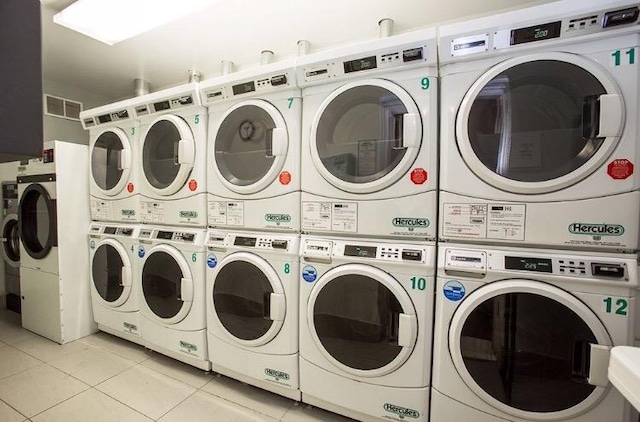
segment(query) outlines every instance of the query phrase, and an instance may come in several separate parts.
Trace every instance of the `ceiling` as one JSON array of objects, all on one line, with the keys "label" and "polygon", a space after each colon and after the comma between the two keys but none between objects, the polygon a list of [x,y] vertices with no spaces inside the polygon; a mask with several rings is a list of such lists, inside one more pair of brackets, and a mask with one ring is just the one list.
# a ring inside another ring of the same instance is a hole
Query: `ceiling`
[{"label": "ceiling", "polygon": [[[75,0],[42,0],[43,64],[44,78],[114,100],[131,97],[134,89],[133,80],[139,78],[149,81],[152,90],[187,82],[189,69],[199,70],[205,79],[220,74],[222,60],[232,60],[239,69],[259,63],[261,50],[273,50],[276,60],[296,55],[297,41],[303,39],[309,41],[312,52],[333,46],[377,37],[377,22],[384,17],[394,19],[394,32],[404,32],[474,15],[487,14],[499,9],[520,7],[532,0],[315,0],[223,0],[197,13],[112,46],[107,45],[53,23],[53,15]],[[538,0],[536,4],[550,0]]]}]

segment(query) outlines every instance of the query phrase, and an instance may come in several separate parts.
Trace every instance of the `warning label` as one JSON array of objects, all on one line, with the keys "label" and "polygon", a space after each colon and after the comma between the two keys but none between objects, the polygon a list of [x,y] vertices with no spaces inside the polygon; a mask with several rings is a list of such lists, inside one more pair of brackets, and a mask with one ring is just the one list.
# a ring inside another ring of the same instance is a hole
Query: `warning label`
[{"label": "warning label", "polygon": [[325,231],[348,232],[354,233],[357,232],[357,203],[346,202],[303,202],[302,207],[303,220],[302,222],[303,230],[308,231]]},{"label": "warning label", "polygon": [[141,201],[140,205],[141,213],[141,218],[142,222],[149,223],[164,223],[165,218],[164,214],[165,214],[164,204],[160,203]]},{"label": "warning label", "polygon": [[97,200],[91,200],[90,207],[91,205],[91,216],[92,220],[111,220],[111,208],[109,202],[104,202]]},{"label": "warning label", "polygon": [[522,204],[444,204],[443,229],[443,237],[449,237],[512,240],[524,240],[525,232],[526,206]]},{"label": "warning label", "polygon": [[215,226],[229,226],[240,227],[244,226],[244,203],[241,201],[228,202],[220,201],[208,202],[208,216],[209,224]]},{"label": "warning label", "polygon": [[616,159],[609,163],[607,167],[607,174],[612,178],[618,180],[622,180],[626,179],[633,174],[634,170],[634,165],[627,159]]}]

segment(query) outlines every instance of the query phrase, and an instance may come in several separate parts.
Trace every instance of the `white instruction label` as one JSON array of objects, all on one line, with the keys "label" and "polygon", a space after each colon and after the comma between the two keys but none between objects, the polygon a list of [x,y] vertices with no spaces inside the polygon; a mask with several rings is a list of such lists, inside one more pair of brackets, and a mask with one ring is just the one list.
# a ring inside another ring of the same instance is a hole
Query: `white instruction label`
[{"label": "white instruction label", "polygon": [[302,202],[302,226],[304,231],[331,231],[331,203],[327,202]]},{"label": "white instruction label", "polygon": [[523,241],[525,238],[525,226],[526,206],[523,204],[490,204],[489,209],[487,229],[487,238],[492,239],[515,240]]},{"label": "white instruction label", "polygon": [[523,241],[525,237],[526,206],[522,204],[444,204],[443,227],[443,236],[448,237],[489,239],[518,240]]},{"label": "white instruction label", "polygon": [[318,231],[357,232],[357,218],[358,214],[357,207],[357,203],[347,202],[303,202],[302,207],[302,222],[303,230],[308,231]]},{"label": "white instruction label", "polygon": [[241,201],[230,202],[217,201],[208,203],[208,216],[209,224],[215,226],[233,226],[240,227],[244,226],[244,203]]},{"label": "white instruction label", "polygon": [[487,211],[487,205],[483,204],[444,204],[443,229],[443,237],[449,237],[472,238],[486,238]]},{"label": "white instruction label", "polygon": [[164,223],[165,219],[165,211],[163,203],[141,201],[140,205],[141,213],[141,218],[142,222],[149,223]]},{"label": "white instruction label", "polygon": [[91,216],[92,220],[111,220],[111,210],[110,203],[97,200],[91,200],[90,204],[91,208]]},{"label": "white instruction label", "polygon": [[332,203],[332,231],[345,232],[350,232],[354,233],[357,232],[357,220],[358,216],[357,207],[357,203],[345,203]]}]

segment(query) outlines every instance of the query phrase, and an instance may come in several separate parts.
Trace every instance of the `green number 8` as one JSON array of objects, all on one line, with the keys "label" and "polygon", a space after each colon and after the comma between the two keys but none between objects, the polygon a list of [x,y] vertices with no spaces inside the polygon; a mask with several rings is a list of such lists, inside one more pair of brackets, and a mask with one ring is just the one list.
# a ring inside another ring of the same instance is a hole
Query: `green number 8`
[{"label": "green number 8", "polygon": [[425,77],[426,78],[422,78],[421,83],[421,87],[423,90],[427,90],[428,89],[430,85],[430,81],[429,78]]},{"label": "green number 8", "polygon": [[287,262],[284,266],[284,272],[285,274],[289,274],[290,272],[290,264],[288,263]]}]

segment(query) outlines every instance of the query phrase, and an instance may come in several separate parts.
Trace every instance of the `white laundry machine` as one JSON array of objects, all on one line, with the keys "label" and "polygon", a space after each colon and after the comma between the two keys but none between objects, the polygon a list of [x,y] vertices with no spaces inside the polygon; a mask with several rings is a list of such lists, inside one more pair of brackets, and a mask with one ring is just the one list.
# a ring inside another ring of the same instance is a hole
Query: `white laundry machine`
[{"label": "white laundry machine", "polygon": [[434,28],[381,39],[299,58],[296,67],[298,85],[303,88],[303,110],[301,164],[302,174],[302,232],[307,233],[323,233],[344,235],[431,239],[436,237],[438,154],[437,143],[438,97],[436,35]]},{"label": "white laundry machine", "polygon": [[299,236],[276,233],[259,233],[255,232],[233,233],[210,229],[207,236],[207,266],[206,301],[209,357],[214,371],[296,400],[300,400],[298,361],[298,330]]},{"label": "white laundry machine", "polygon": [[135,285],[139,280],[138,257],[138,239],[140,226],[123,223],[93,222],[89,228],[90,268],[91,292],[93,316],[100,330],[139,344],[144,344],[140,332],[140,316],[138,298],[139,288]]},{"label": "white laundry machine", "polygon": [[46,141],[42,157],[23,161],[18,167],[19,218],[20,250],[20,278],[22,327],[62,344],[90,334],[96,330],[92,316],[90,290],[88,279],[88,251],[84,240],[90,222],[88,168],[88,149],[86,145],[57,141]]},{"label": "white laundry machine", "polygon": [[127,100],[80,112],[80,119],[84,128],[90,132],[89,150],[90,158],[89,167],[91,218],[96,221],[122,221],[135,222],[139,221],[138,209],[139,191],[137,181],[138,170],[137,170],[139,147],[139,122],[135,117],[133,105],[135,100]]},{"label": "white laundry machine", "polygon": [[3,207],[2,222],[0,225],[0,229],[2,244],[1,252],[4,260],[4,270],[6,293],[6,304],[7,308],[16,312],[20,312],[20,245],[18,217],[19,203],[18,186],[15,180],[2,182],[2,195]]},{"label": "white laundry machine", "polygon": [[207,353],[205,296],[205,242],[206,231],[193,228],[177,227],[141,227],[138,247],[139,267],[138,294],[141,313],[140,326],[145,346],[166,355],[207,371],[211,369]]},{"label": "white laundry machine", "polygon": [[630,406],[608,380],[609,349],[613,346],[633,344],[638,287],[638,262],[635,254],[611,254],[591,255],[580,252],[508,248],[495,249],[461,244],[439,246],[436,296],[431,422],[467,420],[477,422],[511,421],[630,422]]},{"label": "white laundry machine", "polygon": [[634,251],[639,249],[640,174],[635,167],[640,160],[640,147],[638,142],[640,27],[638,23],[638,3],[606,0],[565,0],[439,28],[441,91],[441,160],[439,236],[442,240],[478,243],[509,244],[609,251]]},{"label": "white laundry machine", "polygon": [[300,154],[301,94],[295,83],[294,62],[290,60],[261,66],[216,78],[200,84],[202,99],[209,111],[208,174],[208,223],[210,227],[237,229],[292,231],[298,232],[300,228]]},{"label": "white laundry machine", "polygon": [[206,206],[206,161],[207,111],[201,104],[197,84],[191,83],[136,98],[135,112],[140,121],[139,179],[140,185],[140,221],[147,224],[164,225],[183,225],[205,227],[207,223]]},{"label": "white laundry machine", "polygon": [[431,360],[436,248],[433,244],[418,242],[393,243],[388,240],[357,240],[301,236],[300,315],[300,385],[304,402],[363,421],[402,420],[428,421],[428,409]]}]

